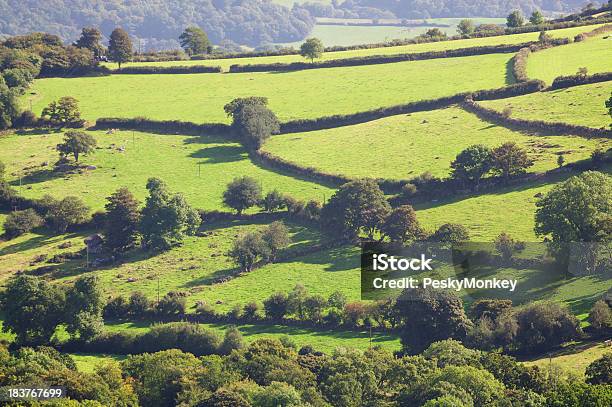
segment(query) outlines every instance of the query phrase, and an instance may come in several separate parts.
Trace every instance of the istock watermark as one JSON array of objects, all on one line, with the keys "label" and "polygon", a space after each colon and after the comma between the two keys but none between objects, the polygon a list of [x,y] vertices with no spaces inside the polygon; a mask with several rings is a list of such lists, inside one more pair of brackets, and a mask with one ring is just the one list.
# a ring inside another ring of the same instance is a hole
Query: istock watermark
[{"label": "istock watermark", "polygon": [[557,257],[551,255],[548,247],[544,242],[524,243],[507,248],[491,243],[467,242],[458,244],[438,243],[419,243],[408,245],[374,242],[362,243],[361,264],[361,296],[365,301],[396,297],[404,290],[432,289],[437,290],[450,290],[459,293],[465,300],[481,298],[503,298],[521,302],[540,299],[536,296],[544,285],[561,285],[575,278],[595,278],[610,286],[612,269],[608,247],[581,243],[568,246],[565,266]]}]

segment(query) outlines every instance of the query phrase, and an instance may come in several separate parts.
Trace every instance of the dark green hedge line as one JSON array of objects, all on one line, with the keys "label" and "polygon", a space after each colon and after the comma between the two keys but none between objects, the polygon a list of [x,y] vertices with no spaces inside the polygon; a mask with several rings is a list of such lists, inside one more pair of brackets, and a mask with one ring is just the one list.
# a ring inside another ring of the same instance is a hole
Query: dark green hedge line
[{"label": "dark green hedge line", "polygon": [[482,119],[514,130],[525,131],[550,135],[565,135],[570,134],[587,138],[612,138],[612,130],[602,128],[598,129],[589,127],[557,122],[549,122],[538,120],[529,120],[507,117],[503,113],[493,109],[486,108],[471,100],[466,100],[462,105],[463,108],[475,114]]},{"label": "dark green hedge line", "polygon": [[171,349],[178,349],[199,356],[224,353],[222,349],[222,340],[217,333],[200,325],[179,322],[152,326],[150,330],[144,333],[136,333],[128,331],[114,332],[106,332],[99,335],[87,342],[76,340],[60,345],[60,349],[65,352],[108,353],[125,355],[156,352]]},{"label": "dark green hedge line", "polygon": [[254,72],[289,71],[312,69],[343,67],[382,64],[434,59],[460,57],[491,54],[517,52],[522,48],[536,44],[530,41],[530,43],[514,44],[504,44],[500,45],[475,47],[417,53],[412,53],[388,55],[379,55],[349,58],[329,60],[325,61],[312,63],[304,62],[241,65],[237,64],[230,66],[229,73]]},{"label": "dark green hedge line", "polygon": [[112,71],[113,74],[188,74],[211,73],[218,73],[222,72],[222,68],[218,66],[210,66],[195,65],[191,66],[137,66],[118,69]]},{"label": "dark green hedge line", "polygon": [[535,80],[516,84],[496,89],[462,93],[437,99],[420,101],[345,115],[337,115],[317,118],[315,119],[299,119],[281,124],[280,134],[313,131],[358,124],[390,116],[439,109],[463,102],[466,98],[470,97],[476,100],[488,100],[512,97],[538,92],[545,88],[544,82]]},{"label": "dark green hedge line", "polygon": [[177,120],[165,121],[159,121],[138,117],[133,119],[121,118],[101,118],[97,119],[95,129],[113,129],[134,130],[167,134],[200,135],[216,135],[231,136],[231,126],[226,124],[219,123],[199,124]]},{"label": "dark green hedge line", "polygon": [[575,75],[567,76],[556,77],[551,86],[552,90],[571,87],[576,86],[601,82],[612,81],[612,72],[608,72],[604,73],[600,73],[588,76]]}]

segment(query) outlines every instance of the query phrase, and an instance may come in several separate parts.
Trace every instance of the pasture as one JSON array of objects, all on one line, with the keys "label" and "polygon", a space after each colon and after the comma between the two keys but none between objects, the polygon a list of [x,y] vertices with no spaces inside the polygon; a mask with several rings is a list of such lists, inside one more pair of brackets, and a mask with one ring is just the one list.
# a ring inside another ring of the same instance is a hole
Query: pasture
[{"label": "pasture", "polygon": [[606,127],[610,124],[610,117],[604,103],[609,98],[612,91],[612,82],[604,82],[563,89],[555,90],[511,98],[490,101],[478,102],[483,106],[501,111],[506,108],[510,108],[512,112],[512,117],[531,120],[542,120],[554,122],[560,122],[597,128]]},{"label": "pasture", "polygon": [[357,178],[365,177],[395,179],[408,179],[427,171],[436,176],[449,177],[450,164],[457,154],[470,145],[479,144],[495,147],[505,142],[513,141],[524,147],[535,162],[529,171],[540,172],[556,168],[558,155],[563,153],[567,163],[588,158],[592,150],[610,147],[610,140],[588,140],[580,137],[562,136],[542,136],[519,133],[481,120],[474,115],[458,107],[394,116],[357,125],[304,133],[287,134],[274,136],[266,143],[264,150],[305,167],[313,167],[329,173],[335,173]]},{"label": "pasture", "polygon": [[612,66],[612,37],[609,33],[600,36],[587,39],[587,40],[549,49],[534,53],[529,57],[527,65],[527,73],[528,77],[542,80],[550,85],[556,77],[576,74],[580,68],[584,67],[588,69],[588,73],[591,74],[610,71]]},{"label": "pasture", "polygon": [[[320,61],[379,55],[389,55],[407,53],[414,53],[484,46],[490,46],[502,44],[516,44],[538,40],[539,32],[528,33],[448,41],[413,44],[398,46],[362,49],[345,51],[325,52]],[[227,72],[232,64],[258,64],[304,62],[304,58],[299,55],[284,55],[282,56],[275,56],[240,58],[225,58],[202,60],[171,61],[126,63],[122,66],[189,66],[193,65],[220,66]],[[598,25],[552,30],[547,33],[554,38],[571,38],[580,33],[591,31],[600,25]],[[448,20],[458,20],[456,19],[435,19],[431,21],[444,23]],[[104,63],[104,65],[114,69],[118,66],[113,63]],[[333,26],[337,28],[362,28],[360,27],[341,27]],[[331,46],[325,40],[322,40],[326,46]],[[300,47],[298,43],[292,45],[296,48]],[[371,40],[365,40],[364,43],[371,43]]]},{"label": "pasture", "polygon": [[270,107],[282,121],[350,113],[426,99],[433,99],[462,92],[502,87],[513,80],[507,70],[512,54],[495,54],[490,55],[418,61],[368,66],[320,69],[282,73],[153,75],[114,75],[105,77],[53,78],[37,80],[22,101],[25,105],[31,99],[34,112],[38,113],[53,100],[69,95],[79,100],[82,116],[90,121],[100,117],[131,117],[142,116],[158,120],[180,120],[198,122],[230,122],[223,109],[224,105],[237,97],[266,96],[270,101]]},{"label": "pasture", "polygon": [[[249,160],[246,150],[240,144],[217,137],[209,136],[196,137],[175,135],[163,135],[126,131],[118,131],[113,134],[107,134],[103,131],[90,132],[98,140],[98,149],[92,154],[81,158],[82,164],[96,166],[95,170],[84,170],[67,173],[53,171],[53,165],[59,157],[55,147],[62,139],[62,133],[22,135],[14,134],[0,138],[0,160],[6,164],[9,181],[26,197],[37,198],[49,193],[59,197],[70,195],[77,195],[94,210],[102,209],[107,196],[122,186],[126,186],[141,200],[146,196],[145,182],[151,177],[158,177],[167,182],[173,191],[183,193],[192,206],[203,209],[222,209],[222,194],[227,184],[236,177],[249,175],[260,181],[264,191],[278,189],[297,198],[323,200],[324,195],[329,197],[332,192],[330,188],[277,173],[259,167]],[[22,176],[21,187],[18,178]]]}]

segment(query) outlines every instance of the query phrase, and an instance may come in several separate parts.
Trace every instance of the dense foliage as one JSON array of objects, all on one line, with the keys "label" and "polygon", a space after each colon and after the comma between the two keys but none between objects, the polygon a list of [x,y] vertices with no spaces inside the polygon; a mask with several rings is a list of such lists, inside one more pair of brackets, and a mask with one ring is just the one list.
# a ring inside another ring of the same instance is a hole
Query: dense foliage
[{"label": "dense foliage", "polygon": [[248,0],[219,0],[171,1],[159,2],[130,0],[118,2],[102,2],[90,0],[58,0],[53,2],[38,0],[10,0],[0,3],[0,34],[13,35],[36,31],[43,27],[67,41],[76,40],[82,27],[98,27],[105,36],[109,36],[114,27],[124,27],[132,37],[143,40],[135,42],[137,46],[143,45],[145,49],[166,49],[179,47],[178,38],[185,28],[193,25],[201,27],[208,35],[214,44],[218,44],[225,40],[229,40],[235,43],[252,46],[275,42],[292,42],[301,40],[309,33],[315,21],[306,11],[292,11],[269,0],[256,1]]}]

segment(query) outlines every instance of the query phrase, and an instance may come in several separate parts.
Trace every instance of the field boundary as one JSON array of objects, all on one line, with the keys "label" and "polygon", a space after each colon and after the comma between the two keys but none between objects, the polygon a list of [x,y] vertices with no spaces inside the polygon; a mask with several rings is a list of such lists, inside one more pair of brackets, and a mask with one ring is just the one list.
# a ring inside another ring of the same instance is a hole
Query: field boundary
[{"label": "field boundary", "polygon": [[364,123],[392,116],[410,113],[440,109],[463,102],[468,97],[478,100],[495,100],[539,92],[545,88],[545,82],[534,80],[494,89],[466,92],[436,99],[416,101],[405,104],[386,107],[344,115],[325,116],[313,119],[300,119],[287,122],[281,124],[280,134],[316,131]]},{"label": "field boundary", "polygon": [[484,120],[516,131],[526,131],[539,134],[556,136],[573,135],[588,138],[612,138],[612,131],[604,128],[595,128],[558,122],[549,122],[538,120],[534,120],[518,119],[506,116],[503,112],[481,106],[473,100],[468,99],[459,105],[467,111],[472,113]]},{"label": "field boundary", "polygon": [[612,81],[612,72],[607,72],[603,73],[599,73],[585,76],[581,75],[562,76],[555,78],[552,85],[548,90],[554,90],[572,87],[597,83],[604,82]]},{"label": "field boundary", "polygon": [[[431,51],[416,53],[410,53],[387,55],[377,55],[358,57],[336,59],[312,63],[304,62],[260,64],[248,64],[244,65],[236,64],[230,66],[229,73],[262,72],[281,72],[302,70],[374,65],[415,61],[463,57],[516,52],[525,47],[535,46],[538,42],[529,42],[518,44],[507,44],[488,46],[473,47],[436,51]],[[567,38],[554,40],[554,45],[563,45],[569,42]]]},{"label": "field boundary", "polygon": [[181,66],[139,66],[125,67],[120,69],[116,69],[111,71],[112,74],[191,74],[214,73],[221,73],[223,69],[219,66],[207,66],[203,65]]}]

